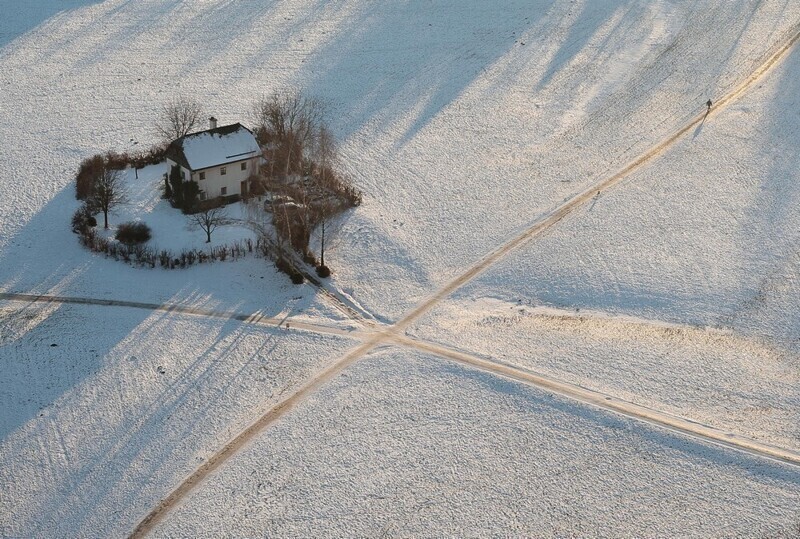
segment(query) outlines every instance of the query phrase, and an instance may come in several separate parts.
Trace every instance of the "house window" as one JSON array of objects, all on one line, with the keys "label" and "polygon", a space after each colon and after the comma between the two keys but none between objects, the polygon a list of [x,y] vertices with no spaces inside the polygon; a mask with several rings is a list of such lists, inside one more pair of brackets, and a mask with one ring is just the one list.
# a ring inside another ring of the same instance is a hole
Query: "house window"
[{"label": "house window", "polygon": [[226,167],[221,167],[220,172],[221,175],[226,175]]},{"label": "house window", "polygon": [[[221,194],[222,196],[226,196],[227,194],[227,187],[222,187],[221,190]],[[223,169],[224,171],[224,168]]]},{"label": "house window", "polygon": [[202,201],[206,200],[206,193],[203,191],[199,191],[198,196],[199,194],[199,199]]},{"label": "house window", "polygon": [[242,162],[241,165],[241,170],[246,170],[247,168],[247,162]]},{"label": "house window", "polygon": [[205,176],[206,176],[205,172],[200,172],[199,175],[199,179],[201,180],[205,180]]}]

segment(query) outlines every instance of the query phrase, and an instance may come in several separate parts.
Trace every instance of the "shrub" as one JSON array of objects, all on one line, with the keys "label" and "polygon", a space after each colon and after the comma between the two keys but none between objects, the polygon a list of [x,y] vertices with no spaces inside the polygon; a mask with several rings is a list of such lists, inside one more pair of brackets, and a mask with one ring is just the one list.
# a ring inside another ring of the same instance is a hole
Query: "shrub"
[{"label": "shrub", "polygon": [[121,154],[111,151],[86,158],[80,163],[76,178],[76,198],[80,200],[86,200],[90,198],[93,192],[96,179],[102,174],[104,169],[122,170],[129,166],[136,168],[142,168],[146,166],[160,163],[165,160],[167,145],[157,145],[143,152],[133,155],[126,153]]},{"label": "shrub", "polygon": [[85,159],[80,163],[78,171],[76,175],[76,198],[80,200],[86,200],[90,198],[93,193],[96,178],[102,173],[105,163],[102,155],[96,155]]},{"label": "shrub", "polygon": [[77,234],[79,233],[83,233],[88,227],[85,216],[80,207],[73,215],[71,221],[72,231]]},{"label": "shrub", "polygon": [[307,264],[308,264],[312,266],[317,266],[318,262],[316,258],[312,252],[308,250],[304,253],[303,257],[303,261]]},{"label": "shrub", "polygon": [[151,230],[144,222],[128,222],[120,225],[114,237],[121,243],[125,245],[130,246],[144,243],[151,239]]},{"label": "shrub", "polygon": [[97,226],[96,218],[92,215],[92,211],[88,204],[83,204],[75,212],[72,217],[71,223],[73,232],[79,234],[84,234],[91,228]]},{"label": "shrub", "polygon": [[288,275],[294,284],[301,284],[304,282],[304,278],[302,274],[295,268],[284,258],[279,258],[275,261],[275,265],[278,270]]},{"label": "shrub", "polygon": [[316,271],[317,275],[322,278],[327,278],[331,275],[331,271],[326,265],[322,265],[318,267],[317,266]]},{"label": "shrub", "polygon": [[161,163],[165,159],[168,146],[165,144],[161,144],[152,147],[144,152],[129,156],[128,164],[133,167],[141,169],[146,166]]}]

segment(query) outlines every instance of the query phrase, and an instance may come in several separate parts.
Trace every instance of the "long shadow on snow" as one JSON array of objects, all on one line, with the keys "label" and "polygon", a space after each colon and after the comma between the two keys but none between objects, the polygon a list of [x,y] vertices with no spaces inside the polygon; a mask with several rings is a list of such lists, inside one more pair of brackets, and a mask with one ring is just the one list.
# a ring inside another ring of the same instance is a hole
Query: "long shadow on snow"
[{"label": "long shadow on snow", "polygon": [[[800,137],[800,113],[797,106],[797,97],[800,93],[800,78],[796,74],[800,68],[800,51],[796,47],[786,59],[772,98],[767,101],[768,107],[766,114],[758,116],[761,136],[753,138],[754,151],[768,156],[771,167],[763,172],[757,193],[749,203],[743,217],[739,223],[741,230],[737,236],[740,249],[739,257],[750,267],[751,283],[750,294],[736,307],[732,320],[734,326],[781,340],[797,349],[800,344],[800,311],[794,307],[800,290],[800,220],[796,212],[800,204],[800,190],[797,185],[800,178],[800,154],[796,151]],[[743,114],[749,114],[750,110],[742,109]]]},{"label": "long shadow on snow", "polygon": [[[80,245],[77,237],[70,229],[70,218],[77,205],[70,185],[63,189],[11,238],[0,254],[0,273],[7,276],[0,284],[0,290],[11,292],[88,297],[131,301],[192,303],[200,308],[235,311],[247,304],[246,312],[257,312],[264,317],[276,316],[285,311],[284,297],[293,311],[306,309],[314,299],[314,291],[308,287],[296,288],[276,272],[268,261],[259,259],[263,264],[264,276],[272,278],[261,280],[256,276],[237,276],[246,284],[253,279],[253,287],[263,287],[263,300],[245,289],[241,300],[224,289],[241,264],[228,261],[185,269],[168,270],[136,267],[89,251]],[[45,373],[63,357],[63,348],[48,346],[64,342],[57,330],[57,319],[63,314],[60,309],[50,315],[54,323],[44,322],[23,339],[36,339],[44,349],[40,357],[21,360],[13,342],[0,345],[1,361],[8,362],[6,374],[19,379],[18,391],[2,396],[5,410],[19,410],[13,414],[8,412],[0,424],[0,439],[4,437],[47,407],[99,367],[103,357],[102,351],[90,352],[90,345],[76,364],[64,370],[64,378],[51,380]],[[128,317],[138,323],[126,327],[109,329],[116,342],[122,341],[137,325],[151,315],[151,311],[126,308]],[[87,308],[94,312],[102,307],[73,306],[63,312],[80,316]],[[10,307],[24,305],[18,302],[9,302]]]},{"label": "long shadow on snow", "polygon": [[[59,305],[46,314],[46,318],[20,336],[8,342],[0,341],[0,368],[4,374],[6,391],[0,395],[0,407],[3,411],[0,421],[0,444],[18,428],[32,421],[48,426],[55,402],[71,388],[76,386],[103,367],[104,359],[115,345],[126,337],[128,333],[146,318],[149,313],[142,312],[128,313],[121,323],[105,323],[105,319],[91,319],[83,307]],[[14,310],[14,317],[24,318],[41,310],[46,310],[47,306],[42,304],[32,305],[10,302],[6,306]],[[102,331],[105,337],[99,341],[92,338],[96,331]],[[70,334],[65,334],[64,321],[70,324]],[[76,340],[76,333],[81,337]]]},{"label": "long shadow on snow", "polygon": [[[595,31],[602,27],[620,8],[619,4],[612,2],[590,2],[583,3],[581,11],[569,25],[569,29],[561,44],[551,59],[542,77],[536,84],[536,89],[541,90],[552,80],[555,75],[567,67],[576,55],[585,52],[585,48],[593,36]],[[565,20],[570,18],[573,7],[569,7],[569,12],[561,17]]]},{"label": "long shadow on snow", "polygon": [[[560,136],[553,139],[551,153],[566,152],[569,158],[583,163],[586,177],[578,178],[583,181],[607,176],[655,142],[702,111],[705,102],[729,91],[767,58],[772,51],[755,50],[744,56],[740,50],[744,37],[752,32],[753,19],[758,15],[761,5],[732,4],[723,0],[711,2],[696,2],[684,9],[682,25],[669,42],[661,43],[646,54],[632,72],[625,75],[623,83],[612,93],[590,103],[584,116]],[[633,24],[638,24],[632,8],[617,22],[614,32],[624,32]],[[585,81],[582,77],[572,77],[572,87],[565,82],[561,92],[568,96],[578,91]],[[776,30],[760,39],[759,43],[781,43],[787,37]],[[570,56],[571,42],[565,39],[555,57]],[[595,148],[598,160],[584,154],[583,147]],[[552,84],[558,76],[557,71],[546,75]],[[601,139],[596,138],[599,131],[607,135]],[[585,22],[596,20],[589,13]],[[560,71],[567,71],[568,65],[562,65]],[[579,183],[578,191],[586,184]],[[684,97],[675,101],[675,95]]]},{"label": "long shadow on snow", "polygon": [[[235,394],[235,386],[258,359],[268,357],[277,346],[276,334],[272,331],[257,351],[240,361],[236,370],[230,370],[230,365],[219,361],[220,357],[229,357],[237,348],[246,330],[223,348],[218,348],[219,344],[241,328],[236,322],[229,321],[221,329],[214,344],[189,365],[155,398],[150,406],[127,420],[116,436],[111,436],[96,448],[94,458],[86,459],[87,464],[67,478],[66,482],[71,485],[72,496],[66,498],[58,497],[40,505],[41,524],[35,531],[37,536],[46,530],[46,524],[57,522],[68,514],[75,527],[69,533],[77,535],[91,533],[112,534],[122,529],[132,529],[141,515],[164,494],[163,489],[172,486],[159,484],[159,478],[165,466],[177,460],[182,462],[175,477],[187,475],[199,462],[186,459],[206,446],[186,447],[185,441],[191,440],[195,432],[206,432],[213,426],[205,422],[218,409],[229,409],[228,397]],[[99,530],[96,509],[103,506],[126,509],[113,514],[103,515],[99,519],[106,527]],[[226,425],[218,425],[217,436],[226,439],[235,433],[221,430]],[[111,477],[131,477],[129,484],[111,481]],[[221,377],[226,380],[217,387],[213,382]],[[190,421],[180,421],[183,414],[188,414]],[[131,500],[138,500],[138,506],[131,506]]]},{"label": "long shadow on snow", "polygon": [[[191,304],[202,309],[255,312],[264,317],[273,317],[285,311],[286,303],[291,301],[292,310],[303,310],[311,304],[315,295],[310,288],[291,285],[288,279],[277,273],[270,261],[257,258],[251,252],[244,260],[197,264],[189,268],[172,270],[135,266],[85,249],[70,228],[70,219],[78,204],[74,197],[73,184],[68,184],[10,239],[0,255],[0,272],[7,277],[0,283],[0,290],[11,292],[77,296],[130,301]],[[245,276],[241,269],[253,270],[252,266],[247,266],[248,260],[257,260],[256,270],[263,266],[263,274]],[[251,287],[243,290],[240,297],[230,291],[230,286]],[[109,218],[111,226],[119,224],[113,211]],[[149,242],[158,247],[158,236]]]},{"label": "long shadow on snow", "polygon": [[[451,10],[463,10],[470,16],[454,14],[448,19],[434,18],[429,10],[439,6],[407,0],[393,3],[368,4],[358,15],[349,18],[347,27],[340,29],[337,36],[310,57],[306,63],[310,76],[307,84],[312,93],[330,97],[342,117],[336,124],[344,139],[372,121],[379,121],[387,127],[398,122],[406,123],[398,144],[408,141],[469,86],[481,73],[509,51],[515,44],[516,37],[536,22],[551,2],[542,0],[523,3],[501,9],[492,4],[454,2]],[[452,24],[452,20],[464,20],[464,25]],[[341,96],[347,96],[347,101],[341,102]]]},{"label": "long shadow on snow", "polygon": [[0,0],[0,13],[4,14],[0,20],[0,49],[11,43],[17,38],[27,33],[41,25],[58,18],[71,11],[87,6],[100,3],[104,0],[68,0],[48,1],[34,0],[21,2],[17,0]]},{"label": "long shadow on snow", "polygon": [[[753,50],[744,59],[734,56],[761,5],[732,5],[726,1],[712,4],[696,2],[691,8],[694,15],[672,41],[655,54],[648,64],[626,84],[634,87],[641,83],[642,91],[633,95],[634,101],[627,103],[620,102],[618,96],[611,96],[603,109],[594,110],[580,123],[570,129],[570,136],[579,139],[605,123],[620,124],[612,136],[601,143],[610,146],[608,154],[616,157],[617,164],[611,164],[600,176],[612,172],[633,149],[645,146],[629,144],[639,116],[648,114],[648,108],[655,96],[666,89],[675,93],[690,80],[696,85],[697,107],[716,91],[727,91],[764,61],[776,49]],[[563,278],[532,278],[528,284],[510,293],[499,273],[496,268],[491,276],[493,286],[502,296],[534,297],[548,305],[565,308],[576,307],[638,314],[645,317],[700,324],[714,324],[719,317],[726,318],[735,308],[730,299],[739,295],[744,284],[736,289],[712,289],[698,284],[693,288],[667,295],[652,291],[646,283],[616,281],[608,285],[612,292],[598,295],[592,285],[578,278],[566,283]],[[754,204],[752,222],[764,222],[761,226],[777,230],[782,227],[781,219],[796,202],[792,196],[785,196],[785,187],[766,187],[763,199]],[[724,51],[722,60],[708,64],[704,69],[704,76],[699,77],[692,70],[701,69],[694,60],[688,67],[678,60],[687,57],[698,44],[715,42]],[[659,119],[674,124],[698,113],[678,103],[670,118]],[[789,101],[780,105],[786,110],[794,110],[791,100],[797,93],[797,87],[780,91]],[[782,44],[788,34],[777,35],[777,28],[761,42]],[[780,165],[779,177],[793,178],[791,165]],[[781,153],[790,158],[797,154],[791,147],[792,136],[782,136],[790,145]],[[743,250],[742,257],[749,258],[760,249],[748,244]],[[774,216],[765,222],[764,208],[777,206],[784,208],[779,211],[767,211]],[[667,67],[664,77],[648,78],[648,74],[660,73]],[[736,30],[723,35],[719,30],[729,27]],[[524,251],[533,254],[536,247],[534,243]],[[585,188],[585,180],[576,187],[576,192]],[[603,170],[603,166],[595,166],[595,175]],[[743,231],[742,238],[751,235],[748,231]],[[581,215],[573,215],[570,219],[580,219]],[[694,46],[690,38],[699,40]],[[742,69],[740,62],[745,62],[747,67]],[[785,77],[795,84],[794,78]],[[741,72],[737,78],[731,74]]]}]

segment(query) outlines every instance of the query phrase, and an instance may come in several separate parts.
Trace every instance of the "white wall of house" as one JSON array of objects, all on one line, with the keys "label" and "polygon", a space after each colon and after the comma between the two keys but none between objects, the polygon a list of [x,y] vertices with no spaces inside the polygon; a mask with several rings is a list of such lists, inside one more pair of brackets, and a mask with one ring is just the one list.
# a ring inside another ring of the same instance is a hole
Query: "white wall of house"
[{"label": "white wall of house", "polygon": [[[244,160],[235,162],[224,165],[225,173],[223,176],[222,171],[223,166],[214,167],[202,170],[192,173],[191,179],[197,182],[201,191],[205,194],[205,198],[213,198],[219,196],[241,195],[241,182],[247,180],[252,174],[256,172],[257,158],[251,158]],[[246,169],[242,170],[242,164],[246,164]],[[202,180],[201,173],[205,174]]]}]

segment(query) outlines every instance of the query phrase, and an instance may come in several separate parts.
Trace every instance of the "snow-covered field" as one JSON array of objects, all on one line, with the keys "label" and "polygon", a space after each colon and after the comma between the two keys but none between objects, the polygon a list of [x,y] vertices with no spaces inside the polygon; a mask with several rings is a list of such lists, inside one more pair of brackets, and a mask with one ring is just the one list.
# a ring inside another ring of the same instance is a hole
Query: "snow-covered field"
[{"label": "snow-covered field", "polygon": [[0,534],[5,537],[97,537],[124,536],[171,487],[259,414],[353,344],[345,339],[243,325],[236,321],[200,319],[166,313],[155,313],[115,307],[30,305],[0,302],[0,397],[4,406],[0,422],[0,476],[1,489]]},{"label": "snow-covered field", "polygon": [[800,439],[800,394],[797,389],[800,375],[797,356],[767,341],[746,338],[729,331],[708,330],[627,317],[616,317],[583,309],[571,311],[534,307],[529,303],[507,302],[494,299],[474,299],[440,306],[412,332],[416,337],[438,342],[598,391],[632,402],[698,421],[783,447],[797,447]]},{"label": "snow-covered field", "polygon": [[773,466],[738,454],[712,448],[553,397],[542,392],[413,353],[396,351],[379,353],[355,367],[253,443],[201,487],[154,532],[154,536],[179,537],[257,536],[402,537],[482,536],[641,537],[777,536],[780,531],[793,532],[800,503],[799,470]]},{"label": "snow-covered field", "polygon": [[[334,285],[382,322],[396,321],[489,253],[669,136],[742,82],[800,29],[800,3],[792,0],[606,0],[277,1],[176,0],[0,0],[0,291],[170,304],[353,327],[310,286],[295,287],[261,258],[249,258],[182,270],[140,269],[85,251],[68,227],[76,202],[71,181],[81,159],[103,150],[135,151],[156,142],[154,124],[162,104],[179,95],[195,98],[223,123],[250,123],[252,103],[275,90],[298,88],[326,100],[345,166],[366,195],[326,257]],[[794,50],[744,94],[711,115],[656,158],[452,294],[409,328],[410,333],[780,446],[800,451],[800,367],[798,170],[800,53]],[[464,535],[763,536],[800,533],[798,469],[712,446],[416,353],[392,349],[376,351],[310,396],[212,474],[154,529],[155,535]],[[247,325],[237,321],[117,306],[0,303],[0,536],[124,536],[170,491],[246,425],[356,345],[356,340]],[[149,167],[132,186],[135,203],[112,214],[112,225],[136,217],[153,224],[159,247],[204,246],[203,232],[184,231],[185,218],[157,198],[158,167]],[[215,244],[247,232],[233,228],[215,233]]]},{"label": "snow-covered field", "polygon": [[800,54],[794,52],[753,90],[723,111],[712,115],[658,159],[630,175],[622,184],[595,197],[593,201],[526,247],[508,257],[456,295],[460,298],[490,297],[562,308],[588,308],[655,319],[728,328],[777,340],[781,345],[799,350],[800,322],[797,311],[784,301],[798,296],[800,281],[800,213],[795,211],[800,201],[797,185],[800,163],[797,142],[800,138]]}]

